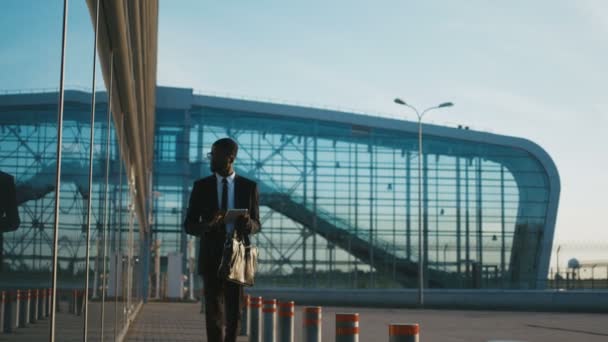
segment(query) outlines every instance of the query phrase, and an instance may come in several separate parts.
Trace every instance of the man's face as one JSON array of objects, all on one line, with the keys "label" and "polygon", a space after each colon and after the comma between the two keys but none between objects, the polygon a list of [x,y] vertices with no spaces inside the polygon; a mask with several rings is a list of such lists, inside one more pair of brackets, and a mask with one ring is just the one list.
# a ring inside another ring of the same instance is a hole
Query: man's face
[{"label": "man's face", "polygon": [[212,172],[226,173],[230,170],[231,166],[234,161],[234,157],[227,151],[214,145],[210,154],[210,160],[211,158],[210,167]]}]

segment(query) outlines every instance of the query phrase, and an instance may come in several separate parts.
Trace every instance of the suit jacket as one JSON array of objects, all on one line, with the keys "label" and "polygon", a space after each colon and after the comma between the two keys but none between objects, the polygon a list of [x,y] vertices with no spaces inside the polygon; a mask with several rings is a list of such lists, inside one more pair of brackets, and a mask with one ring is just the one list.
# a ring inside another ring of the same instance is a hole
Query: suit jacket
[{"label": "suit jacket", "polygon": [[[211,176],[200,179],[195,182],[191,193],[184,226],[186,233],[192,235],[200,237],[200,246],[198,258],[198,273],[201,275],[206,272],[217,272],[222,256],[225,239],[225,232],[214,231],[210,231],[208,224],[219,210],[216,175]],[[234,209],[248,209],[250,219],[249,234],[255,234],[260,230],[259,211],[259,197],[257,185],[254,181],[248,179],[237,174],[234,180]],[[202,227],[196,230],[191,229],[190,224],[201,224]]]},{"label": "suit jacket", "polygon": [[16,189],[14,179],[11,175],[0,171],[0,233],[5,232],[13,231],[17,229],[20,223],[16,198]]}]

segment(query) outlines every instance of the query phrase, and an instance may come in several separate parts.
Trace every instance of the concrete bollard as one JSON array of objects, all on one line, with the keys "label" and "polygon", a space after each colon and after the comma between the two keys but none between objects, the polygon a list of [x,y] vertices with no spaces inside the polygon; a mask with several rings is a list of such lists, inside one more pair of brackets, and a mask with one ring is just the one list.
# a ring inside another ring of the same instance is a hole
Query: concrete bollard
[{"label": "concrete bollard", "polygon": [[4,332],[9,333],[15,332],[19,325],[19,310],[20,290],[8,292],[6,296],[5,311],[5,317]]},{"label": "concrete bollard", "polygon": [[303,324],[303,342],[322,342],[322,307],[304,307]]},{"label": "concrete bollard", "polygon": [[29,311],[31,296],[30,290],[25,290],[21,292],[20,305],[20,309],[19,307],[20,312],[19,319],[19,327],[26,327],[29,323],[29,318],[30,314]]},{"label": "concrete bollard", "polygon": [[30,310],[30,315],[29,317],[30,323],[36,323],[36,322],[38,318],[38,298],[39,294],[37,289],[32,289],[34,290],[29,290],[31,291]]},{"label": "concrete bollard", "polygon": [[250,300],[249,310],[250,314],[250,329],[249,342],[262,342],[262,297],[251,297]]},{"label": "concrete bollard", "polygon": [[279,342],[294,342],[294,324],[295,308],[295,304],[292,300],[288,302],[283,302],[279,303],[279,310],[278,314],[279,318]]},{"label": "concrete bollard", "polygon": [[264,300],[263,303],[263,339],[264,342],[276,342],[276,333],[277,311],[277,299],[270,299],[268,300]]},{"label": "concrete bollard", "polygon": [[250,296],[246,294],[245,294],[243,298],[244,304],[242,309],[241,318],[241,325],[240,329],[239,336],[248,336],[249,332],[249,319],[250,321],[249,312],[249,306]]},{"label": "concrete bollard", "polygon": [[415,323],[408,323],[406,324],[389,324],[389,342],[419,342],[419,325]]},{"label": "concrete bollard", "polygon": [[336,314],[335,320],[336,334],[335,342],[358,342],[359,332],[359,317],[358,313],[353,313],[351,314],[345,313],[341,314]]}]

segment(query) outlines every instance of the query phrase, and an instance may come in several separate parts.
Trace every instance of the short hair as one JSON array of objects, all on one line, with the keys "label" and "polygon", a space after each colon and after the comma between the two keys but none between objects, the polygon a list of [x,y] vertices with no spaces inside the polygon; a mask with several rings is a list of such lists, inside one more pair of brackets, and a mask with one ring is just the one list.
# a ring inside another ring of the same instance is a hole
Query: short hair
[{"label": "short hair", "polygon": [[223,138],[214,142],[213,145],[214,146],[223,150],[231,154],[232,156],[236,157],[238,152],[238,144],[233,139],[229,138]]}]

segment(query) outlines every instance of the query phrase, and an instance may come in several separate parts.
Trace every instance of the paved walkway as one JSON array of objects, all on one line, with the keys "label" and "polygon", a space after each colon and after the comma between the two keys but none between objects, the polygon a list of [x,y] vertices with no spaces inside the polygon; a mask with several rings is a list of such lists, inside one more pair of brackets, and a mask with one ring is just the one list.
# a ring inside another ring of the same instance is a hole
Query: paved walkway
[{"label": "paved walkway", "polygon": [[[149,302],[143,306],[136,319],[130,329],[125,340],[129,342],[140,341],[174,341],[179,342],[194,341],[198,342],[203,341],[207,341],[205,330],[204,316],[200,312],[200,303],[195,304],[189,303],[165,303]],[[248,341],[246,337],[242,337],[237,341],[244,342]]]},{"label": "paved walkway", "polygon": [[[62,311],[57,313],[56,320],[56,341],[67,342],[79,342],[83,340],[83,334],[84,316],[68,313],[68,302],[58,302]],[[0,333],[0,342],[29,342],[48,341],[48,337],[50,333],[50,318],[46,318],[30,324],[26,327],[17,329],[12,333]],[[89,305],[90,310],[89,319],[88,341],[101,341],[101,303],[97,302],[90,302]],[[104,331],[104,340],[107,341],[113,340],[115,336],[115,309],[112,302],[106,305]]]},{"label": "paved walkway", "polygon": [[[600,314],[473,311],[472,311],[389,309],[323,307],[323,341],[329,342],[334,341],[335,312],[358,312],[360,316],[360,342],[388,341],[388,323],[418,322],[421,327],[420,340],[426,342],[461,342],[514,341],[541,342],[572,341],[579,340],[587,342],[608,342],[608,315]],[[179,303],[148,303],[142,308],[127,337],[127,341],[204,341],[204,316],[199,313],[201,304]],[[301,341],[302,307],[296,307],[296,341]],[[244,338],[238,341],[248,341]]]}]

